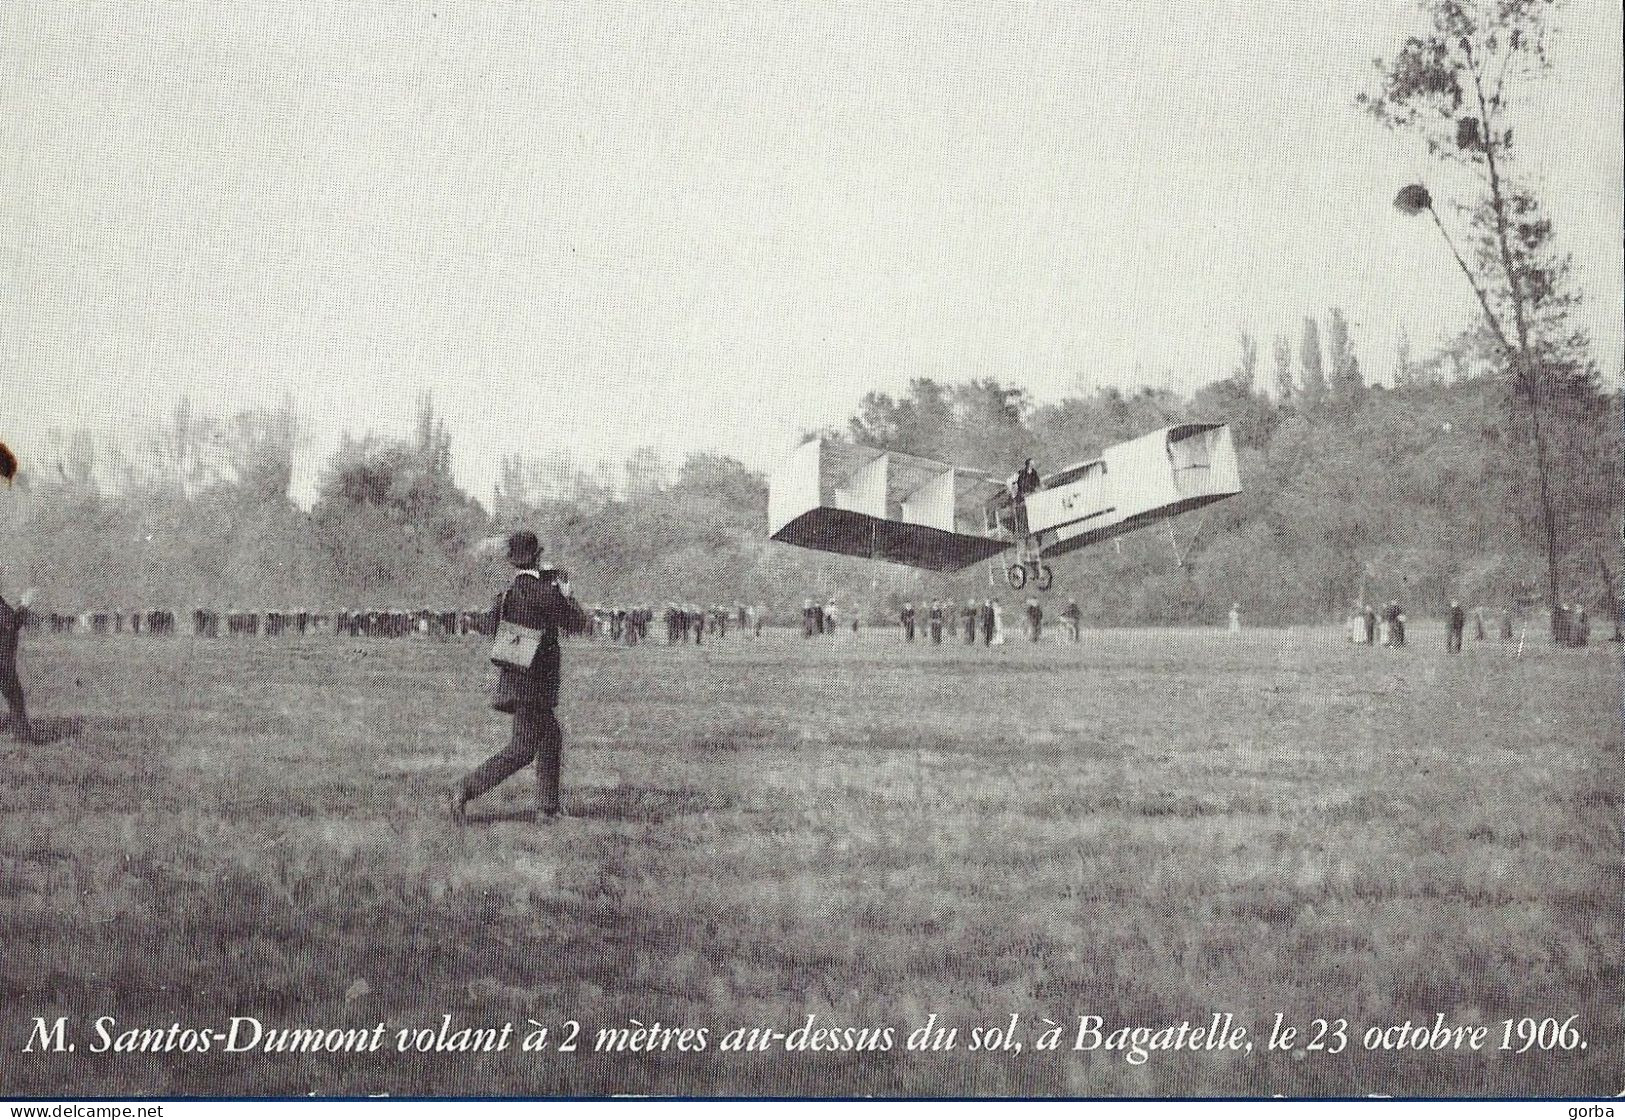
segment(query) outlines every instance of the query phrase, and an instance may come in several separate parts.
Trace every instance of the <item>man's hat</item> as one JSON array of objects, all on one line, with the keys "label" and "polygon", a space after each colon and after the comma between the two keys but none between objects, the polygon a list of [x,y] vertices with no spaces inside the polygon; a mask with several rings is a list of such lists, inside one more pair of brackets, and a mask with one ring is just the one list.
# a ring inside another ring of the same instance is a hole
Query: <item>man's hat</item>
[{"label": "man's hat", "polygon": [[542,545],[534,532],[527,530],[519,530],[508,535],[506,547],[508,560],[517,567],[532,566],[543,551]]}]

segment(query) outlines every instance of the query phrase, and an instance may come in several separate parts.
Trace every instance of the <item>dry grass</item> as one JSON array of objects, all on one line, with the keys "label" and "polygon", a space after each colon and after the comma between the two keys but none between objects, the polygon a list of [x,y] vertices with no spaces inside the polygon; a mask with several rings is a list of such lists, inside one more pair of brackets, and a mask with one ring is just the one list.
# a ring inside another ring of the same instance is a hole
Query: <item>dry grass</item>
[{"label": "dry grass", "polygon": [[[888,632],[809,643],[788,635],[673,650],[572,645],[566,652],[566,823],[546,832],[519,818],[532,804],[528,774],[481,801],[462,832],[443,819],[440,790],[501,742],[504,722],[484,706],[488,672],[476,645],[333,640],[39,639],[25,649],[24,670],[40,713],[83,718],[80,735],[7,753],[0,790],[1,1089],[16,1094],[1118,1094],[1610,1094],[1622,1088],[1620,675],[1614,646],[1579,651],[1473,644],[1457,659],[1425,628],[1404,653],[1350,649],[1331,631],[1109,631],[1076,646],[902,647]],[[1031,1052],[1013,1055],[903,1053],[901,1038],[930,1013],[958,1028],[1092,1014],[1130,1026],[1203,1019],[1228,1010],[1261,1035],[1277,1010],[1298,1022],[1343,1015],[1356,1029],[1443,1014],[1457,1023],[1578,1014],[1589,1048],[1555,1055],[1264,1055],[1163,1054],[1135,1067],[1115,1055]],[[115,1014],[123,1025],[211,1024],[251,1013],[271,1025],[433,1025],[446,1012],[461,1026],[575,1019],[589,1027],[575,1055],[89,1055],[90,1019]],[[734,1025],[790,1030],[811,1013],[832,1026],[894,1026],[892,1053],[801,1055],[719,1053],[715,1044]],[[594,1055],[592,1030],[633,1018],[711,1031],[703,1054]],[[75,1023],[77,1054],[19,1054],[34,1015]]]}]

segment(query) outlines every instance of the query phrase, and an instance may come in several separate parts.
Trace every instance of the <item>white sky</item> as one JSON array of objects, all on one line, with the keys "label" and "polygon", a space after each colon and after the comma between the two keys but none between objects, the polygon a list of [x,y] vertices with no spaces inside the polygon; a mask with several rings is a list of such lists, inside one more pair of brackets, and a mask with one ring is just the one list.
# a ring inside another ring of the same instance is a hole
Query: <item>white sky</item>
[{"label": "white sky", "polygon": [[[1401,324],[1419,356],[1474,315],[1474,301],[1430,223],[1398,215],[1390,200],[1405,180],[1446,181],[1418,149],[1376,127],[1352,102],[1416,18],[1409,3],[1189,0],[1142,3],[434,3],[275,3],[262,4],[32,3],[0,7],[0,436],[24,451],[44,430],[167,415],[179,394],[212,411],[295,395],[311,428],[301,496],[343,430],[404,433],[417,391],[431,389],[451,425],[459,480],[486,502],[503,453],[569,451],[586,462],[652,443],[671,460],[708,448],[769,468],[804,428],[844,420],[866,388],[901,390],[910,378],[991,375],[1047,399],[1080,385],[1193,387],[1229,371],[1242,328],[1259,336],[1267,381],[1270,337],[1337,303],[1348,311],[1367,378],[1387,380]],[[1606,379],[1621,379],[1621,7],[1603,0],[1567,0],[1553,78],[1533,102],[1518,136],[1575,265]]]}]

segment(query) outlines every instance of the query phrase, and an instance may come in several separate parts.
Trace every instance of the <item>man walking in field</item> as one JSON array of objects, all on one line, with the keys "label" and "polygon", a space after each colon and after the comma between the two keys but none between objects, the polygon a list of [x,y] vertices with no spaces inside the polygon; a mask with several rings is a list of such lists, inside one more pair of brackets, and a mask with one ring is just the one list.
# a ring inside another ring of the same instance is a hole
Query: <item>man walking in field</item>
[{"label": "man walking in field", "polygon": [[1447,653],[1460,653],[1462,649],[1462,642],[1465,624],[1465,614],[1458,601],[1453,599],[1450,603],[1450,612],[1448,618],[1447,640],[1446,649]]},{"label": "man walking in field", "polygon": [[0,596],[0,693],[6,701],[9,712],[9,727],[16,740],[25,741],[32,739],[32,730],[27,715],[25,697],[16,669],[16,660],[20,637],[30,596],[26,591],[15,608]]},{"label": "man walking in field", "polygon": [[498,599],[493,611],[497,625],[504,620],[541,632],[538,647],[529,668],[502,666],[500,670],[511,678],[516,705],[513,711],[512,735],[508,745],[459,782],[450,795],[450,815],[459,825],[464,821],[466,805],[535,760],[537,773],[537,821],[546,823],[560,816],[562,731],[555,714],[559,693],[561,662],[559,631],[584,624],[584,614],[570,597],[568,583],[558,579],[556,571],[538,566],[542,548],[534,532],[521,531],[511,534],[506,545],[509,562],[517,569],[512,586]]}]

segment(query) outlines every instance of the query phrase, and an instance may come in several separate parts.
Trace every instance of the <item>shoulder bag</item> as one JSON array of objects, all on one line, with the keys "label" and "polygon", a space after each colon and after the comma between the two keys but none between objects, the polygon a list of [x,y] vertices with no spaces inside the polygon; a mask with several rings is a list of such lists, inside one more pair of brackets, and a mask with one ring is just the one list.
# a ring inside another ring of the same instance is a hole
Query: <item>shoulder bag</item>
[{"label": "shoulder bag", "polygon": [[510,589],[501,598],[497,628],[489,659],[494,663],[528,671],[532,667],[544,633],[539,629],[528,627],[506,618],[506,606]]}]

